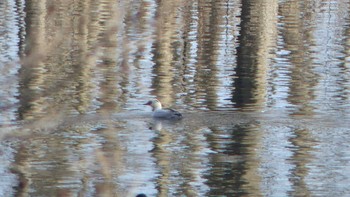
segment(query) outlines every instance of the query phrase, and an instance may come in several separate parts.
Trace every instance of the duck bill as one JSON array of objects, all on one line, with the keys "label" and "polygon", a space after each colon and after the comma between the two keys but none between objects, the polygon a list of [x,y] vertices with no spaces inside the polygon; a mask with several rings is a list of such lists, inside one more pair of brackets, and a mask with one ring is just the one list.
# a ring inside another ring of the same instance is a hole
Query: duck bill
[{"label": "duck bill", "polygon": [[153,103],[150,101],[144,104],[145,105],[151,105]]}]

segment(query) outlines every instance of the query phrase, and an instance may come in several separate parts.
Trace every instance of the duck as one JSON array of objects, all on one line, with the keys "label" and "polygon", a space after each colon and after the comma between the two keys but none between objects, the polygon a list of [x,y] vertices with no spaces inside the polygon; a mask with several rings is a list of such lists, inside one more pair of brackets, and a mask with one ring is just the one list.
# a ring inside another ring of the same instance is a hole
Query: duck
[{"label": "duck", "polygon": [[153,115],[152,113],[153,118],[160,119],[177,120],[179,120],[183,118],[182,114],[179,112],[173,109],[167,108],[162,108],[162,104],[161,103],[158,99],[153,99],[155,100],[151,100],[144,104],[144,105],[148,105],[152,107]]}]

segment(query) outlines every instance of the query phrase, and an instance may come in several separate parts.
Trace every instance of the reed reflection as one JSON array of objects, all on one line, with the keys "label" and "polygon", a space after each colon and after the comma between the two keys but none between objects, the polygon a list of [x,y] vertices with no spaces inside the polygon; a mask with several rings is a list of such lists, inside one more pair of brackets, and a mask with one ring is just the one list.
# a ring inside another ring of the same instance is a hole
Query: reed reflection
[{"label": "reed reflection", "polygon": [[[89,194],[92,185],[97,190],[108,187],[108,191],[97,191],[105,194],[109,192],[115,193],[115,185],[96,183],[94,181],[84,182],[85,176],[104,179],[106,183],[110,182],[110,175],[103,170],[110,170],[108,163],[102,155],[104,151],[100,148],[101,138],[90,133],[98,129],[93,126],[87,126],[83,128],[78,128],[64,127],[61,121],[68,119],[65,115],[70,114],[84,114],[97,111],[95,109],[108,110],[118,108],[115,102],[116,92],[115,64],[116,60],[115,52],[116,40],[115,35],[116,27],[110,23],[116,18],[116,9],[115,2],[105,1],[102,9],[99,4],[91,4],[85,1],[78,1],[73,3],[69,1],[50,2],[42,1],[26,1],[25,11],[26,15],[25,42],[19,77],[19,98],[21,107],[18,112],[22,120],[36,120],[32,130],[41,130],[38,134],[33,134],[21,144],[15,161],[20,179],[21,187],[18,191],[18,195],[30,195],[39,196],[43,194],[54,195],[71,195],[82,188]],[[51,123],[59,124],[48,132],[39,129],[43,125],[47,125]],[[113,158],[120,156],[124,152],[117,149]],[[98,161],[104,167],[96,166],[94,161]],[[103,103],[101,108],[98,101]]]},{"label": "reed reflection", "polygon": [[[283,50],[290,51],[290,55],[288,59],[291,65],[289,69],[290,71],[289,95],[287,101],[296,106],[295,110],[292,114],[299,114],[310,115],[314,114],[313,109],[312,102],[315,98],[314,94],[315,88],[318,82],[318,77],[314,70],[313,61],[309,54],[311,53],[309,46],[314,45],[314,40],[312,36],[314,29],[310,24],[305,24],[305,17],[309,19],[314,17],[314,12],[306,13],[302,19],[299,15],[301,7],[298,6],[299,2],[295,1],[296,2],[282,4],[280,8],[280,14],[283,16],[280,22],[286,25],[281,33],[285,42]],[[301,30],[304,33],[300,33]]]},{"label": "reed reflection", "polygon": [[182,5],[180,2],[175,1],[170,3],[160,3],[159,7],[159,11],[161,20],[157,20],[157,26],[156,39],[153,48],[154,48],[153,53],[154,53],[153,60],[155,64],[153,68],[154,76],[152,82],[153,94],[158,96],[161,100],[161,101],[167,105],[174,103],[175,95],[181,91],[181,85],[182,83],[180,73],[182,73],[182,65],[180,64],[181,60],[179,53],[174,47],[181,47],[179,31],[178,29],[181,28],[181,21],[182,17],[180,17],[180,22],[176,16],[180,14],[178,11]]},{"label": "reed reflection", "polygon": [[[23,64],[20,73],[20,99],[21,107],[19,111],[21,119],[30,119],[43,117],[49,114],[54,114],[58,111],[73,113],[85,113],[95,111],[98,107],[95,102],[101,92],[103,98],[100,101],[108,103],[109,107],[115,108],[114,97],[116,97],[115,91],[115,84],[116,80],[114,76],[103,74],[100,77],[99,73],[107,73],[111,74],[115,73],[115,48],[116,44],[115,33],[113,27],[109,21],[116,19],[114,3],[109,6],[104,6],[105,10],[99,9],[102,16],[105,12],[110,18],[99,17],[91,10],[98,9],[97,4],[93,4],[90,8],[86,2],[72,4],[65,1],[53,4],[48,4],[42,1],[38,2],[27,1],[26,11],[26,42],[25,55],[22,60]],[[65,14],[70,6],[77,8],[70,11],[76,20],[62,19],[63,16],[70,17]],[[95,64],[98,58],[100,58],[102,62],[97,68]],[[104,57],[99,57],[100,49],[105,54]],[[58,18],[61,18],[59,25],[54,21]],[[103,82],[101,83],[103,87],[99,87],[100,78]],[[100,20],[96,22],[96,17]],[[112,90],[112,92],[105,92]]]},{"label": "reed reflection", "polygon": [[259,144],[261,135],[258,135],[256,125],[252,124],[246,125],[236,125],[232,127],[218,128],[209,128],[213,131],[206,136],[211,150],[217,154],[210,154],[210,163],[211,168],[207,170],[205,178],[207,179],[206,184],[209,186],[210,190],[207,195],[251,195],[255,196],[260,194],[260,179],[258,171],[259,166],[257,160],[258,159],[256,150],[261,147],[256,146]]},{"label": "reed reflection", "polygon": [[18,105],[17,106],[18,100],[16,97],[18,96],[18,78],[17,74],[20,66],[18,60],[18,53],[21,53],[17,46],[20,42],[18,35],[23,24],[22,18],[23,12],[23,4],[10,1],[5,1],[0,3],[0,61],[0,85],[1,83],[0,92],[0,129],[4,123],[4,125],[9,125],[15,123],[17,119],[17,115],[16,113]]},{"label": "reed reflection", "polygon": [[[9,184],[5,185],[9,190],[18,190],[18,195],[110,195],[126,196],[141,192],[151,196],[195,196],[226,195],[250,196],[273,195],[280,196],[304,194],[326,196],[321,187],[335,189],[339,193],[347,193],[348,171],[338,174],[339,169],[347,169],[349,155],[347,149],[349,89],[347,52],[348,44],[348,16],[348,12],[344,2],[324,2],[315,4],[310,1],[249,1],[231,0],[222,2],[214,1],[128,1],[103,0],[93,1],[52,1],[30,0],[16,2],[21,27],[12,31],[20,37],[18,52],[22,57],[21,65],[17,65],[8,64],[10,51],[3,50],[6,55],[0,54],[0,62],[6,62],[12,72],[0,71],[15,77],[12,85],[1,86],[1,91],[6,92],[8,87],[13,90],[4,96],[15,104],[18,97],[21,106],[18,111],[21,119],[34,121],[18,121],[18,133],[31,133],[27,138],[22,136],[0,141],[0,148],[5,147],[1,158],[7,158],[3,173],[18,176],[19,184],[15,189]],[[176,105],[184,113],[184,120],[175,123],[161,122],[150,123],[152,119],[140,103],[145,103],[148,97],[158,97],[167,106]],[[13,25],[6,20],[11,11],[3,8],[0,19],[9,27]],[[10,46],[6,39],[1,37],[0,42],[5,48]],[[7,127],[1,124],[1,140]],[[325,113],[325,118],[315,119],[316,114]],[[333,116],[329,115],[330,109],[338,113]],[[102,113],[116,113],[107,117]],[[41,127],[51,123],[53,127]],[[3,31],[6,36],[11,31]],[[15,73],[21,66],[19,75]]]},{"label": "reed reflection", "polygon": [[309,173],[308,165],[310,165],[310,162],[313,158],[312,153],[315,149],[314,147],[317,143],[313,140],[309,130],[300,129],[292,132],[296,135],[290,140],[294,147],[293,149],[294,155],[290,158],[291,162],[295,165],[293,170],[292,170],[290,179],[293,185],[293,189],[290,193],[294,196],[304,195],[311,196],[311,193],[309,192],[306,180]]},{"label": "reed reflection", "polygon": [[240,46],[237,49],[237,61],[236,74],[233,85],[235,87],[233,92],[232,99],[236,107],[240,108],[263,109],[266,103],[267,87],[267,73],[269,72],[271,60],[274,56],[271,52],[272,47],[274,47],[277,39],[277,34],[276,30],[277,22],[277,15],[278,1],[261,1],[258,3],[253,3],[250,1],[243,1],[242,4],[241,27],[239,39]]}]

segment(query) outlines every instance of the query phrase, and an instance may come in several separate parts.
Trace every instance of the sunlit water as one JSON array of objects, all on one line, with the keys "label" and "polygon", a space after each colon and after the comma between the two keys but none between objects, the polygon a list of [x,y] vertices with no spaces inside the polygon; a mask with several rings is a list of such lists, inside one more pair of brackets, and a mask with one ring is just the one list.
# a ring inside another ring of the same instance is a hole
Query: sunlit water
[{"label": "sunlit water", "polygon": [[[346,196],[350,193],[350,144],[350,117],[349,17],[349,1],[227,1],[223,2],[171,1],[68,1],[0,1],[0,112],[0,196],[135,196],[139,193],[155,196]],[[159,98],[165,106],[174,107],[183,113],[184,119],[179,121],[152,120],[151,109],[142,104],[152,98]]]}]

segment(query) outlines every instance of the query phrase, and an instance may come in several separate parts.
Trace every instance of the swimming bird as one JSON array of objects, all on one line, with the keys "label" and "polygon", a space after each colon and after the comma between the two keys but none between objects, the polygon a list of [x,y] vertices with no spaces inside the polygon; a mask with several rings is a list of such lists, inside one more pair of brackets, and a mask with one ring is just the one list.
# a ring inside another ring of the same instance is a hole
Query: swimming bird
[{"label": "swimming bird", "polygon": [[167,108],[162,108],[162,105],[160,101],[156,99],[152,100],[151,100],[144,104],[144,105],[148,105],[152,107],[153,115],[151,115],[155,118],[164,119],[175,120],[179,120],[183,118],[182,114],[179,112],[173,109]]}]

